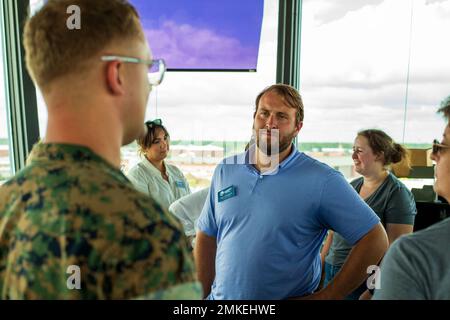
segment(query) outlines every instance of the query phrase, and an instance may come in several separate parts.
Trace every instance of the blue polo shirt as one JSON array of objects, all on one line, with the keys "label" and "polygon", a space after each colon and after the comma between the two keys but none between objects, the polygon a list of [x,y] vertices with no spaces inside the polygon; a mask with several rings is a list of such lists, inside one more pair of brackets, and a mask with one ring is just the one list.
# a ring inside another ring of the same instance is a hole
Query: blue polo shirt
[{"label": "blue polo shirt", "polygon": [[321,274],[320,248],[328,229],[333,229],[344,237],[349,243],[354,244],[378,223],[379,219],[369,206],[364,202],[339,172],[299,151],[293,146],[291,154],[278,166],[278,171],[274,174],[262,175],[247,160],[248,152],[224,160],[215,170],[207,200],[203,209],[197,225],[202,232],[217,239],[217,246],[215,267],[216,275],[208,299],[283,299],[312,293],[318,286]]}]

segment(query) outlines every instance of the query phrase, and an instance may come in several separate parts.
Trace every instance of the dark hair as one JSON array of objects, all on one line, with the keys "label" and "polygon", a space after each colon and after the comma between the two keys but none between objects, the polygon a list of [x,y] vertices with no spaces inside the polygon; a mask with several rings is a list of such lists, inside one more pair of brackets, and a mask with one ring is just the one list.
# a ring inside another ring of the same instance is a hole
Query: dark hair
[{"label": "dark hair", "polygon": [[293,87],[288,85],[282,84],[276,84],[271,86],[267,87],[261,92],[258,95],[255,102],[255,115],[258,109],[259,102],[263,95],[268,92],[274,92],[283,98],[283,99],[289,107],[296,109],[296,126],[304,119],[304,108],[301,96],[297,90]]},{"label": "dark hair", "polygon": [[450,96],[449,94],[441,103],[441,105],[437,112],[439,113],[443,113],[445,118],[449,121],[450,121]]},{"label": "dark hair", "polygon": [[394,142],[392,138],[383,131],[376,129],[369,129],[358,132],[358,136],[362,136],[367,138],[370,146],[374,153],[378,155],[382,153],[384,157],[384,161],[383,165],[387,166],[393,163],[397,163],[405,159],[409,164],[409,155],[407,151],[404,147],[399,144]]},{"label": "dark hair", "polygon": [[162,130],[163,130],[166,135],[170,138],[170,136],[166,128],[160,123],[155,123],[151,121],[149,121],[145,123],[145,124],[147,128],[147,133],[143,136],[140,138],[136,140],[139,147],[138,150],[139,155],[144,155],[146,150],[151,147],[151,146],[154,142],[157,131]]}]

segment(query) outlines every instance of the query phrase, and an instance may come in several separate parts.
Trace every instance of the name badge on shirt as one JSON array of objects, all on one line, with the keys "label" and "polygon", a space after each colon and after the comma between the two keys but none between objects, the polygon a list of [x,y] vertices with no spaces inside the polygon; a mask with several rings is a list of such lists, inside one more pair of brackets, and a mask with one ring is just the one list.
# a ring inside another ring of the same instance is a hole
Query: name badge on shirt
[{"label": "name badge on shirt", "polygon": [[176,187],[181,188],[186,188],[184,181],[178,180],[179,181],[175,181]]},{"label": "name badge on shirt", "polygon": [[236,188],[235,186],[231,186],[218,192],[218,202],[221,202],[233,197],[236,196],[237,192]]}]

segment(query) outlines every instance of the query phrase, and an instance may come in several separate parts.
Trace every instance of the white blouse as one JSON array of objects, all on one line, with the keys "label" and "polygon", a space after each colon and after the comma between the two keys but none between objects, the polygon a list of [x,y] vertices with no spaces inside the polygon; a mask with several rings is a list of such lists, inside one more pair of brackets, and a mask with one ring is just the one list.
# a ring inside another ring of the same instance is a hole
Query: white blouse
[{"label": "white blouse", "polygon": [[164,162],[169,182],[163,179],[161,173],[151,162],[145,159],[129,170],[127,176],[137,190],[145,194],[149,195],[154,199],[166,210],[168,210],[169,206],[176,200],[191,193],[188,183],[182,172],[175,166]]}]

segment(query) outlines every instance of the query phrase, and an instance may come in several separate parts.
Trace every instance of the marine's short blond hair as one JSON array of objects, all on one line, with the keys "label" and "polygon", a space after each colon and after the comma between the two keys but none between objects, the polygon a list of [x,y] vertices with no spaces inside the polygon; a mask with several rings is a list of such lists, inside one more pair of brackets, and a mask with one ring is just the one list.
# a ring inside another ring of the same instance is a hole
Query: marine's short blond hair
[{"label": "marine's short blond hair", "polygon": [[[125,41],[129,39],[145,39],[138,14],[134,7],[125,0],[49,0],[36,14],[27,20],[24,31],[24,40],[25,54],[27,67],[32,77],[39,87],[43,88],[55,79],[59,77],[77,72],[81,73],[89,67],[89,61],[103,49],[115,41]],[[80,9],[80,29],[69,29],[66,24],[71,14],[66,12],[71,5],[77,5]]]}]

